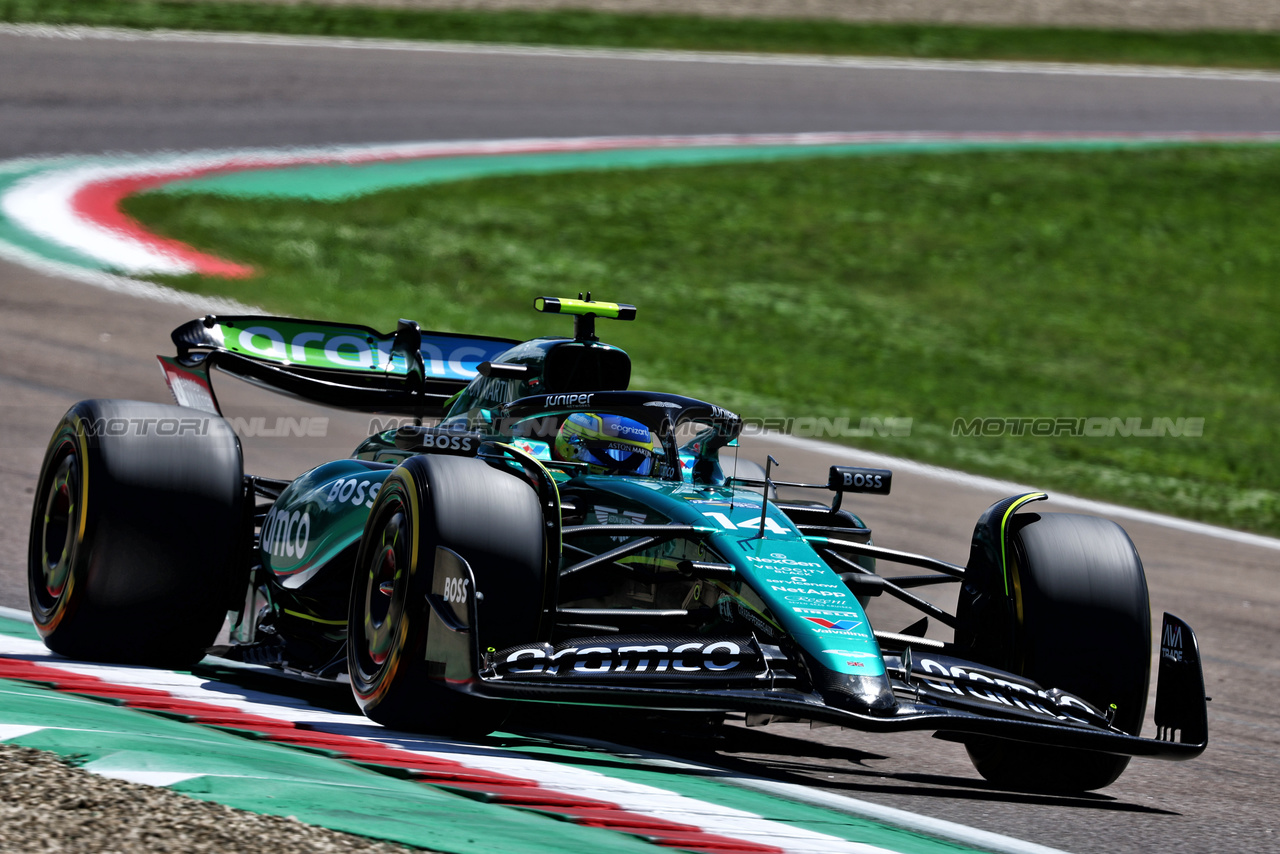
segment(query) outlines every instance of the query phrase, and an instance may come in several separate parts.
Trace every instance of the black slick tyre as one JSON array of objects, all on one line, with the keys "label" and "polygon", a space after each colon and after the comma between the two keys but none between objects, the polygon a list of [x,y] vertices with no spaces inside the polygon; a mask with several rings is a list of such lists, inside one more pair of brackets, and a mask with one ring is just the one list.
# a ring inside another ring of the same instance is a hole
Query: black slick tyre
[{"label": "black slick tyre", "polygon": [[183,668],[197,662],[215,639],[234,596],[247,545],[241,449],[233,429],[222,418],[188,408],[132,401],[92,400],[79,402],[64,415],[48,446],[35,493],[28,552],[28,593],[34,622],[48,648],[65,656],[97,661]]},{"label": "black slick tyre", "polygon": [[[433,592],[465,615],[469,597],[474,597],[480,648],[500,648],[534,640],[539,632],[545,567],[544,522],[537,495],[525,481],[471,458],[424,455],[410,458],[388,476],[370,513],[356,563],[349,610],[348,669],[355,697],[367,717],[392,728],[454,736],[482,736],[497,727],[505,716],[505,705],[467,694],[471,662],[461,650],[449,661],[428,661],[433,631],[448,633],[426,600]],[[474,578],[475,590],[457,579],[440,577],[443,553],[465,560]]]},{"label": "black slick tyre", "polygon": [[[1028,677],[1045,687],[1066,690],[1103,709],[1115,705],[1115,726],[1131,735],[1139,734],[1145,713],[1150,676],[1151,632],[1149,598],[1143,567],[1132,541],[1121,527],[1108,520],[1082,515],[1025,513],[1014,517],[1009,563],[1016,624],[1011,635],[1016,638],[1009,662],[986,662]],[[1073,792],[1100,789],[1113,783],[1126,768],[1130,757],[976,737],[965,742],[972,762],[983,777],[1001,786],[1022,790]],[[1010,627],[989,625],[987,630],[1007,632]]]}]

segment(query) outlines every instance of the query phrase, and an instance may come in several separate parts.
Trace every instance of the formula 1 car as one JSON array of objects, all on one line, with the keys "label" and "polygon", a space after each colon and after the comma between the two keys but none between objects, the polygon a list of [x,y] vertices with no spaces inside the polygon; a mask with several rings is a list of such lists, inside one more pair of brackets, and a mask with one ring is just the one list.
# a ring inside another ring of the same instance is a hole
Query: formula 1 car
[{"label": "formula 1 car", "polygon": [[[979,515],[967,566],[875,545],[863,520],[840,506],[845,494],[888,494],[892,471],[835,465],[823,484],[782,483],[765,467],[737,460],[741,418],[722,407],[676,394],[629,390],[630,358],[595,335],[596,318],[633,319],[635,307],[591,300],[539,298],[537,309],[574,316],[575,335],[523,341],[426,332],[408,320],[386,335],[360,326],[257,316],[205,317],[174,330],[177,357],[158,357],[179,406],[112,400],[84,400],[70,409],[52,436],[36,492],[29,551],[29,592],[34,621],[50,649],[75,658],[183,667],[201,660],[230,616],[230,642],[218,655],[324,680],[347,681],[368,717],[397,728],[464,736],[488,733],[527,702],[745,714],[748,724],[800,719],[878,733],[924,729],[966,746],[980,774],[1000,784],[1023,789],[1089,790],[1113,783],[1133,755],[1187,760],[1207,747],[1207,712],[1197,641],[1188,624],[1167,613],[1161,628],[1155,738],[1141,738],[1151,667],[1150,609],[1143,567],[1129,537],[1110,520],[1026,510],[1043,492],[1011,496]],[[220,412],[209,377],[211,368],[311,402],[400,417],[406,422],[368,437],[350,458],[324,463],[289,482],[243,474],[240,441]],[[896,632],[873,626],[865,607],[882,594],[917,607],[926,619]],[[950,614],[911,591],[937,582],[959,584],[957,612]],[[831,502],[777,499],[780,487],[821,490]],[[954,630],[950,643],[923,637],[930,617]],[[876,574],[877,560],[928,571],[891,577]]]}]

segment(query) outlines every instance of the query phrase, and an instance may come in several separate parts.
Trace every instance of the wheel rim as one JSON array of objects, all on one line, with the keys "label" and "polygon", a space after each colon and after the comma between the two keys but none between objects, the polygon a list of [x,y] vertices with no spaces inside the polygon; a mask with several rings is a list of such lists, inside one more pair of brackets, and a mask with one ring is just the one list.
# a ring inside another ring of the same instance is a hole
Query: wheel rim
[{"label": "wheel rim", "polygon": [[409,534],[406,514],[398,502],[387,507],[388,514],[367,562],[362,639],[361,669],[373,679],[397,649],[403,629],[402,618],[406,594],[409,568]]},{"label": "wheel rim", "polygon": [[44,510],[40,537],[41,553],[38,567],[32,566],[33,577],[31,586],[38,608],[45,614],[53,610],[59,601],[64,596],[71,581],[79,522],[84,510],[79,494],[81,477],[77,458],[70,448],[60,449],[61,458],[49,481],[43,502]]}]

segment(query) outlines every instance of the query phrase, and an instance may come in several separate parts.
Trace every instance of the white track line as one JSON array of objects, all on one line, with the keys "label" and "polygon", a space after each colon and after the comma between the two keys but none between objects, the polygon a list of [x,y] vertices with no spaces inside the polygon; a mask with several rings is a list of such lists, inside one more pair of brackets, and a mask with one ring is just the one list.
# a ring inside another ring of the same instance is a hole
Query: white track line
[{"label": "white track line", "polygon": [[204,679],[193,674],[138,667],[97,664],[57,658],[37,641],[0,634],[0,654],[21,656],[74,673],[98,677],[112,683],[161,690],[174,697],[228,707],[276,719],[306,723],[323,732],[330,732],[389,744],[423,755],[455,761],[467,766],[533,780],[547,789],[607,800],[628,811],[698,826],[705,832],[777,847],[790,854],[894,854],[887,849],[816,831],[723,804],[705,801],[647,784],[635,782],[581,767],[530,757],[516,751],[399,732],[384,728],[359,715],[322,710],[296,699]]},{"label": "white track line", "polygon": [[69,203],[78,190],[91,182],[109,180],[112,176],[132,174],[138,167],[93,164],[38,173],[19,182],[0,198],[0,213],[29,232],[45,240],[77,248],[109,267],[131,273],[180,275],[195,272],[191,266],[181,260],[156,251],[125,234],[117,233],[79,215]]},{"label": "white track line", "polygon": [[365,50],[534,57],[845,69],[881,71],[927,71],[1064,76],[1110,77],[1280,83],[1280,72],[1189,67],[1039,62],[922,59],[664,50],[509,45],[467,42],[438,42],[388,39],[208,32],[177,30],[147,30],[30,24],[0,24],[0,35],[79,40],[221,44],[292,47],[312,47]]},{"label": "white track line", "polygon": [[891,825],[908,829],[1003,854],[1064,854],[1059,850],[960,824],[805,786],[737,773],[605,741],[569,737],[569,742],[602,748],[614,754],[636,759],[644,764],[681,770],[714,771],[723,779],[740,786]]},{"label": "white track line", "polygon": [[[302,701],[206,680],[191,674],[71,661],[52,656],[40,642],[0,635],[0,653],[29,657],[70,672],[96,676],[113,683],[163,690],[176,697],[226,706],[272,718],[307,723],[321,730],[366,738],[422,754],[458,761],[469,767],[531,779],[549,789],[610,800],[626,810],[699,826],[706,832],[781,847],[792,854],[891,854],[884,849],[803,828],[784,821],[767,819],[748,811],[703,801],[653,786],[607,775],[586,768],[527,757],[518,752],[389,731],[359,716],[319,710]],[[1011,837],[831,793],[810,790],[802,786],[731,774],[719,769],[590,739],[569,739],[583,745],[601,745],[615,755],[638,758],[652,766],[709,771],[729,783],[1001,854],[1059,854],[1063,852]],[[11,733],[0,723],[0,742],[38,728],[10,726]],[[0,618],[29,619],[28,613],[0,606]]]},{"label": "white track line", "polygon": [[[1280,132],[1211,134],[1201,132],[1072,134],[1037,132],[829,132],[803,133],[618,136],[373,144],[304,148],[254,149],[71,158],[0,162],[0,174],[30,173],[0,193],[0,215],[18,228],[47,243],[69,247],[94,261],[94,268],[131,275],[207,273],[224,274],[224,270],[204,267],[212,259],[192,248],[167,241],[128,220],[105,214],[104,203],[131,187],[135,191],[221,171],[236,171],[315,164],[366,164],[371,162],[507,154],[563,154],[637,150],[783,147],[820,153],[831,146],[898,145],[1041,146],[1107,143],[1116,145],[1279,142]],[[564,168],[575,168],[569,159]]]},{"label": "white track line", "polygon": [[0,258],[52,277],[60,277],[128,296],[164,303],[185,306],[201,313],[254,314],[262,310],[225,297],[206,296],[194,293],[180,291],[153,283],[93,270],[79,265],[49,260],[0,240]]}]

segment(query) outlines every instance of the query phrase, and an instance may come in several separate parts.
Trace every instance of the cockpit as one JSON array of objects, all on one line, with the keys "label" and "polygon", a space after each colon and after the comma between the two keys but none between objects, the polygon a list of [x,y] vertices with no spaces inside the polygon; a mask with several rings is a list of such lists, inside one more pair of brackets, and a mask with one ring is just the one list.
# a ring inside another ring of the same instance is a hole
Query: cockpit
[{"label": "cockpit", "polygon": [[544,337],[521,343],[480,366],[480,375],[449,402],[442,426],[486,431],[491,424],[494,410],[521,398],[539,394],[555,394],[591,391],[622,391],[628,388],[631,372],[631,361],[625,351],[600,341],[561,337]]}]

